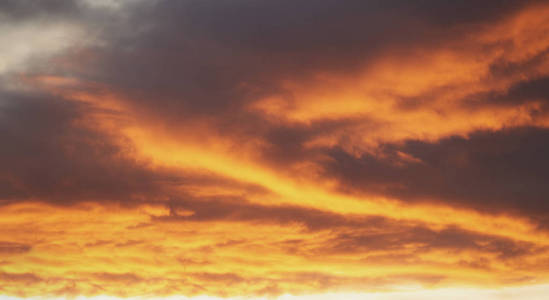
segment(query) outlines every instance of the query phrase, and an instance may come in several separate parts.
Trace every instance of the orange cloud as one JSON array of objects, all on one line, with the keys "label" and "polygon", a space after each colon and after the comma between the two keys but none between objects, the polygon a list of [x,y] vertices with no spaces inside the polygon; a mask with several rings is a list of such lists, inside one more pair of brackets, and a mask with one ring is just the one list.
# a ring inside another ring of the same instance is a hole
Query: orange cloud
[{"label": "orange cloud", "polygon": [[[0,294],[17,297],[168,297],[173,296],[302,298],[369,293],[380,298],[411,297],[467,293],[495,298],[507,295],[488,293],[486,289],[534,290],[533,295],[544,294],[549,277],[549,207],[547,203],[549,128],[547,86],[549,75],[549,7],[543,3],[477,4],[479,15],[455,11],[454,4],[388,4],[320,2],[309,6],[257,3],[258,9],[245,2],[194,5],[159,1],[155,4],[121,4],[115,7],[87,4],[45,5],[29,10],[8,2],[9,21],[37,24],[53,19],[65,20],[90,34],[53,58],[39,56],[18,72],[0,73],[0,175]],[[410,285],[421,292],[406,296],[398,293]]]}]

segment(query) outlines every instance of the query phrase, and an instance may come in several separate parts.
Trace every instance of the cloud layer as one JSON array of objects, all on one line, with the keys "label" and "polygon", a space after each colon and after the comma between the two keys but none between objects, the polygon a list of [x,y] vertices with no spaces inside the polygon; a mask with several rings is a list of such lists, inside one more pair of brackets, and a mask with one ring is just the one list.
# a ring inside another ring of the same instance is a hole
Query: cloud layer
[{"label": "cloud layer", "polygon": [[0,259],[0,294],[23,297],[40,295],[187,296],[266,296],[391,290],[410,285],[434,288],[475,286],[497,287],[546,283],[549,277],[549,188],[549,160],[545,157],[549,149],[549,4],[545,1],[464,1],[458,2],[424,1],[176,1],[5,1],[0,4]]}]

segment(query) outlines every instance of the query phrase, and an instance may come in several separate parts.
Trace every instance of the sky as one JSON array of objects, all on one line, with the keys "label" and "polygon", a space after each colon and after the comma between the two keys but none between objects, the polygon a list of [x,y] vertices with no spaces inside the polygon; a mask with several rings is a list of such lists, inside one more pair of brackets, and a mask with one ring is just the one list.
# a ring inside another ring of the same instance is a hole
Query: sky
[{"label": "sky", "polygon": [[181,0],[0,0],[0,298],[6,300],[37,299],[113,300],[118,299],[411,299],[546,299],[549,287],[549,2],[532,0],[441,1],[437,0]]}]

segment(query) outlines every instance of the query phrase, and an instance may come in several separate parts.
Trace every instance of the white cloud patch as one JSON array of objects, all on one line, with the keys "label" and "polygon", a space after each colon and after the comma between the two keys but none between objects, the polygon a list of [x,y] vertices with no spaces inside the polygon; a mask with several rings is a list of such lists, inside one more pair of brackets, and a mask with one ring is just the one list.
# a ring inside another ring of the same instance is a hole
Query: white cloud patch
[{"label": "white cloud patch", "polygon": [[29,61],[40,58],[45,58],[55,54],[69,47],[83,42],[84,34],[84,29],[75,24],[43,21],[37,22],[30,22],[6,24],[0,24],[0,74],[11,72],[19,72],[27,69]]}]

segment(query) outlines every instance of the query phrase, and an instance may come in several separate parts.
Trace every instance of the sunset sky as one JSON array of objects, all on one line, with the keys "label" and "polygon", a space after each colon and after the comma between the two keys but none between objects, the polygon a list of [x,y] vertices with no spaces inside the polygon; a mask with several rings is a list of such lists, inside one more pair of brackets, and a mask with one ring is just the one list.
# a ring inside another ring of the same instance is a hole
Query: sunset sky
[{"label": "sunset sky", "polygon": [[511,0],[173,0],[0,0],[0,299],[74,299],[78,300],[163,299],[273,299],[288,300],[333,299],[417,300],[434,299],[549,299],[549,1]]}]

